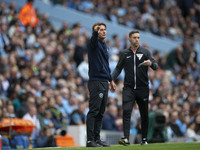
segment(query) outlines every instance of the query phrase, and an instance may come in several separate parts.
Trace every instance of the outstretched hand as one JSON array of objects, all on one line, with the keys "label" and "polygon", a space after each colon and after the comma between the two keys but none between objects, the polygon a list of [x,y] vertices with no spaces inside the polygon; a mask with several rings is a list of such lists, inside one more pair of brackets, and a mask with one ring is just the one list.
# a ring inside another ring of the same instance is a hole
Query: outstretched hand
[{"label": "outstretched hand", "polygon": [[116,84],[113,82],[115,81],[111,81],[109,84],[109,88],[111,92],[115,92],[116,90]]}]

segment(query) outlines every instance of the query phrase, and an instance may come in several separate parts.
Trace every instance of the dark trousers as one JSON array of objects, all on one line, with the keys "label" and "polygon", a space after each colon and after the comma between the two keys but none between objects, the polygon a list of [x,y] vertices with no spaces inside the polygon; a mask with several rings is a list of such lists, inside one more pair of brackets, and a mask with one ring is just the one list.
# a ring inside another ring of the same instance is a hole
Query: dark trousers
[{"label": "dark trousers", "polygon": [[87,119],[86,123],[87,127],[87,140],[89,141],[93,141],[100,140],[100,130],[102,122],[103,114],[104,114],[107,101],[108,95],[108,88],[109,90],[108,82],[98,81],[89,81],[88,83],[88,87],[90,95],[89,106],[89,111],[87,115]]},{"label": "dark trousers", "polygon": [[135,89],[128,87],[124,87],[123,92],[123,126],[124,136],[129,139],[130,131],[130,122],[132,110],[136,99],[137,105],[138,103],[141,119],[142,138],[147,138],[148,126],[148,109],[149,93],[149,89],[148,87],[140,89],[133,90]]}]

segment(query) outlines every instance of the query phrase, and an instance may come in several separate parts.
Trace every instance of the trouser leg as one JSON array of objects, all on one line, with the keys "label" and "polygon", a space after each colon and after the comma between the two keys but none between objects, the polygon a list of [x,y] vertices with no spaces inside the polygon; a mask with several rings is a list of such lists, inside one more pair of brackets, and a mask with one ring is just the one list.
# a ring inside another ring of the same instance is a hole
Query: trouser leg
[{"label": "trouser leg", "polygon": [[129,139],[130,133],[130,123],[131,115],[135,99],[134,93],[132,92],[131,88],[126,88],[126,86],[123,90],[123,127],[124,137],[128,139]]},{"label": "trouser leg", "polygon": [[102,123],[103,116],[105,111],[105,108],[107,103],[108,95],[108,91],[109,87],[107,82],[100,82],[100,90],[103,94],[102,102],[101,103],[100,110],[95,120],[94,132],[95,136],[95,140],[100,140],[100,131]]},{"label": "trouser leg", "polygon": [[139,107],[140,114],[141,118],[141,127],[142,139],[145,138],[147,138],[148,129],[149,119],[148,114],[148,110],[149,94],[149,89],[143,89],[143,90],[138,92],[137,94],[136,101]]},{"label": "trouser leg", "polygon": [[88,87],[90,94],[89,107],[89,111],[87,115],[87,119],[86,123],[87,127],[87,140],[89,141],[93,141],[97,139],[95,138],[100,138],[100,132],[101,124],[104,112],[105,112],[105,108],[107,101],[108,88],[108,84],[107,82],[93,81],[89,81],[88,83]]}]

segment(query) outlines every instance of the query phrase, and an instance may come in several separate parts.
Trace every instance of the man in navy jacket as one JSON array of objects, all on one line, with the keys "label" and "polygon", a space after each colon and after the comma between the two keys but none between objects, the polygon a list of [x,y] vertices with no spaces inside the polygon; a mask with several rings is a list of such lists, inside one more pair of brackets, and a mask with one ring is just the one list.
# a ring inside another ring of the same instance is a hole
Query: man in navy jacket
[{"label": "man in navy jacket", "polygon": [[87,127],[87,142],[86,146],[89,147],[97,147],[108,146],[110,145],[100,140],[100,130],[102,122],[103,115],[105,111],[105,107],[107,102],[109,85],[110,83],[110,89],[111,91],[115,91],[116,87],[115,83],[113,81],[111,76],[111,72],[109,67],[109,63],[108,58],[109,60],[108,47],[106,43],[105,44],[106,32],[106,24],[102,23],[95,23],[92,28],[93,29],[93,33],[91,38],[89,41],[87,46],[88,50],[89,72],[89,78],[88,87],[90,96],[89,105],[89,111],[87,115],[87,119],[86,123]]}]

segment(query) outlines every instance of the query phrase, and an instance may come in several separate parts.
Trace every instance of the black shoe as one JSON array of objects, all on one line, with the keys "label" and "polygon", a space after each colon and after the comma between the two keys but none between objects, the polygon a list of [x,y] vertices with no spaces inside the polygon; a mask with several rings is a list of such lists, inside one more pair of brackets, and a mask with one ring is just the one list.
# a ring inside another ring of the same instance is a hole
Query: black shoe
[{"label": "black shoe", "polygon": [[148,145],[147,139],[145,138],[144,138],[141,143],[141,145]]},{"label": "black shoe", "polygon": [[88,141],[86,145],[86,147],[102,147],[104,146],[100,145],[94,141]]},{"label": "black shoe", "polygon": [[104,147],[110,147],[110,144],[108,142],[100,141],[102,140],[97,140],[96,143],[103,146]]},{"label": "black shoe", "polygon": [[127,146],[131,144],[130,143],[128,139],[126,138],[120,138],[122,139],[118,140],[118,143],[121,145]]}]

